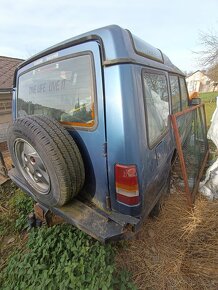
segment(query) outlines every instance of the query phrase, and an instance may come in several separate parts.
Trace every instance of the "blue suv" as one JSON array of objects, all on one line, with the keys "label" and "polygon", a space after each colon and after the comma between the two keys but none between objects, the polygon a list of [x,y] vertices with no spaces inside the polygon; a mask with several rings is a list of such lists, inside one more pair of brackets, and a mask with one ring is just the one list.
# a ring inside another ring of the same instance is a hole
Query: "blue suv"
[{"label": "blue suv", "polygon": [[83,34],[58,44],[32,57],[20,65],[15,74],[13,96],[13,124],[8,131],[8,146],[15,166],[9,173],[12,180],[23,190],[32,196],[42,207],[62,216],[65,220],[103,242],[113,239],[119,239],[127,237],[138,230],[143,221],[159,204],[160,199],[169,187],[171,166],[176,150],[174,138],[169,118],[169,114],[178,112],[188,107],[188,96],[184,74],[158,49],[118,26],[112,25]]}]

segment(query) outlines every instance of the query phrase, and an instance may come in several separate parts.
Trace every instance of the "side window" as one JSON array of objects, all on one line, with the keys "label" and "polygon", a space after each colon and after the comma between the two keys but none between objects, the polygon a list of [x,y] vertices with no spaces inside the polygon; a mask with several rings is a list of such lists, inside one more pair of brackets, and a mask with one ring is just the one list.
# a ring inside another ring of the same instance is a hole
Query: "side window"
[{"label": "side window", "polygon": [[182,105],[182,109],[184,109],[188,107],[188,95],[186,86],[185,79],[181,77],[179,78],[180,84],[181,97]]},{"label": "side window", "polygon": [[167,80],[164,74],[151,73],[143,72],[144,97],[145,101],[145,111],[147,118],[148,141],[150,146],[154,145],[166,130],[168,125],[169,107],[169,102],[167,86]]},{"label": "side window", "polygon": [[179,83],[178,77],[173,75],[170,75],[170,84],[172,100],[172,112],[175,113],[181,110],[180,96]]}]

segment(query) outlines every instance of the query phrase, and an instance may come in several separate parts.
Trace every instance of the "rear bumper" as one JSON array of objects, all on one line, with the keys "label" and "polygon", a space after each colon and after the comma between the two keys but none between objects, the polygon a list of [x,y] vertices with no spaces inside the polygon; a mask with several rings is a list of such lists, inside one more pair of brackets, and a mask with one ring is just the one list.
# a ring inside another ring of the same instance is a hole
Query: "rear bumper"
[{"label": "rear bumper", "polygon": [[[55,214],[59,215],[67,222],[75,226],[101,242],[106,243],[110,241],[115,241],[129,238],[133,236],[138,225],[140,220],[136,218],[115,212],[107,212],[102,211],[93,204],[87,204],[75,198],[71,202],[66,205],[59,208],[49,207],[43,204],[42,206],[50,210]],[[38,202],[40,203],[33,195],[31,191],[28,187],[25,181],[19,174],[15,168],[14,168],[9,171],[9,176],[14,183],[26,193]]]}]

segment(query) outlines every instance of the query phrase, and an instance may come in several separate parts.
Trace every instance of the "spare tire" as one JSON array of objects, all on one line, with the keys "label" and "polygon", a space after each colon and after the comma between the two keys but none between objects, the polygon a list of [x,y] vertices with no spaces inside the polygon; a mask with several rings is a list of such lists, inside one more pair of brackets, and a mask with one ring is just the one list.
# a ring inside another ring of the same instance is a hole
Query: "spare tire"
[{"label": "spare tire", "polygon": [[85,178],[85,171],[83,161],[79,149],[71,136],[56,120],[43,116],[28,116],[23,118],[18,118],[10,127],[8,131],[8,147],[15,167],[24,178],[28,187],[39,202],[49,206],[61,206],[65,204],[80,192],[83,186]]}]

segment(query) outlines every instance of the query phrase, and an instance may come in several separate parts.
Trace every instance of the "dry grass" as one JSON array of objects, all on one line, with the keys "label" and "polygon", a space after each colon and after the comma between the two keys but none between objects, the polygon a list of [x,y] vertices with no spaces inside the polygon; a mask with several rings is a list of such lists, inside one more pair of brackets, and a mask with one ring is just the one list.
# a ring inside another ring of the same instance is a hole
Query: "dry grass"
[{"label": "dry grass", "polygon": [[133,280],[139,289],[149,289],[153,290],[170,289],[195,289],[199,290],[203,289],[218,290],[218,202],[211,202],[199,197],[196,202],[194,210],[190,213],[187,209],[185,196],[180,192],[174,189],[166,201],[165,206],[159,218],[155,220],[149,219],[144,225],[137,238],[125,243],[123,249],[119,251],[117,258],[118,267],[128,269],[133,275]]}]

